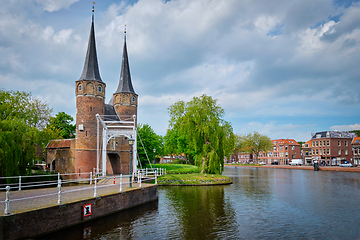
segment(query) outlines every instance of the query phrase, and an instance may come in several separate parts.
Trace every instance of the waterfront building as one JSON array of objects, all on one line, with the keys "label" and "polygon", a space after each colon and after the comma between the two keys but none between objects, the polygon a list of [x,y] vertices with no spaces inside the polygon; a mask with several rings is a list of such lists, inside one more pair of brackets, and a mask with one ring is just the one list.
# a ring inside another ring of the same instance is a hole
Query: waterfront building
[{"label": "waterfront building", "polygon": [[[92,15],[90,34],[88,44],[83,70],[79,80],[75,81],[76,109],[76,139],[56,140],[50,142],[46,148],[47,154],[46,163],[50,170],[61,173],[84,173],[95,172],[95,168],[99,170],[99,166],[103,165],[98,155],[98,139],[102,139],[102,132],[99,128],[95,114],[101,115],[103,120],[112,121],[133,121],[136,127],[137,116],[138,96],[135,92],[132,84],[129,65],[126,41],[126,29],[124,33],[124,41],[122,61],[119,83],[117,88],[108,104],[105,103],[105,95],[106,85],[101,78],[98,63],[96,48],[94,22],[94,15]],[[129,174],[130,166],[130,148],[127,137],[115,137],[110,140],[107,145],[106,163],[106,174]],[[83,177],[79,174],[78,177]]]},{"label": "waterfront building", "polygon": [[353,163],[355,166],[359,166],[360,164],[360,137],[354,137],[353,141],[352,142],[352,147],[353,159]]},{"label": "waterfront building", "polygon": [[303,161],[304,164],[308,164],[308,165],[312,164],[312,159],[311,152],[312,154],[311,147],[312,141],[310,140],[308,141],[302,145],[301,152],[301,154]]},{"label": "waterfront building", "polygon": [[301,157],[301,147],[299,143],[293,139],[275,139],[277,140],[272,140],[273,146],[273,147],[272,151],[266,152],[262,152],[260,153],[258,158],[260,162],[265,162],[266,164],[270,164],[274,162],[278,162],[280,164],[287,164],[293,159],[300,159]]},{"label": "waterfront building", "polygon": [[312,134],[311,143],[311,151],[312,161],[317,161],[321,164],[332,165],[330,166],[338,165],[347,161],[353,163],[353,152],[351,143],[353,139],[357,135],[355,133],[335,131],[323,131],[321,132],[317,132]]}]

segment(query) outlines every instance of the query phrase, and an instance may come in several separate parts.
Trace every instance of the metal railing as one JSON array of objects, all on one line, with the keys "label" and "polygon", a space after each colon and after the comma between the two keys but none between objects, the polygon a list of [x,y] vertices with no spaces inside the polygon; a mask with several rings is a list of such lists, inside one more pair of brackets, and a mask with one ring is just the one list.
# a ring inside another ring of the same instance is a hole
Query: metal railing
[{"label": "metal railing", "polygon": [[[84,174],[88,174],[89,178],[74,179],[66,180],[62,180],[60,176],[79,175],[79,173],[71,173],[63,174],[57,173],[59,174],[47,175],[42,175],[43,176],[57,176],[57,180],[50,181],[34,182],[30,182],[26,185],[21,184],[21,180],[24,176],[8,177],[1,177],[0,179],[13,178],[18,178],[19,182],[17,183],[9,184],[5,187],[0,188],[0,190],[6,190],[5,199],[4,201],[0,201],[0,204],[5,203],[4,215],[8,215],[11,214],[10,209],[10,202],[20,201],[57,195],[57,204],[60,205],[62,204],[62,194],[68,193],[88,190],[93,188],[93,197],[98,197],[98,192],[97,194],[98,189],[109,187],[113,187],[114,185],[119,185],[119,192],[123,192],[123,185],[126,185],[130,183],[130,175],[124,175],[99,177],[95,174],[94,178],[92,173],[82,173]],[[10,194],[11,190],[16,190],[21,191],[22,188],[31,187],[40,187],[51,186],[53,185],[57,185],[58,191],[54,193],[45,194],[13,199],[10,198]],[[139,187],[141,187],[142,182],[148,180],[155,179],[155,184],[157,184],[157,177],[160,175],[166,174],[166,170],[162,169],[158,169],[150,171],[149,169],[140,169],[137,173],[133,173],[132,180],[136,175],[137,179],[137,183],[139,183]],[[94,183],[94,187],[85,187],[67,190],[63,192],[62,187],[64,184],[80,182],[86,182],[89,181],[89,185]],[[114,179],[113,184],[111,180],[109,184],[105,183],[99,186],[99,182],[105,179]],[[25,176],[26,177],[37,177],[42,176],[38,175],[36,176]],[[129,179],[129,181],[123,181],[124,178]],[[116,184],[116,179],[119,179],[119,183]]]}]

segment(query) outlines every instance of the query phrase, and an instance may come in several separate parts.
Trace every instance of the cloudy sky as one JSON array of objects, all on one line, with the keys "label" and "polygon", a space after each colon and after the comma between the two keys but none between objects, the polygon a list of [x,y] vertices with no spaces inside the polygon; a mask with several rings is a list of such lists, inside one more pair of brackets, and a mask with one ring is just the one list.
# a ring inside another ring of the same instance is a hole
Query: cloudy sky
[{"label": "cloudy sky", "polygon": [[[127,43],[132,79],[135,90],[139,97],[138,122],[150,124],[157,134],[165,135],[168,124],[168,106],[179,100],[189,101],[192,97],[207,94],[217,99],[226,113],[225,119],[231,122],[236,134],[245,134],[257,131],[272,138],[293,138],[298,141],[308,141],[312,132],[330,130],[351,130],[360,128],[360,2],[348,0],[226,0],[148,0],[130,1],[100,0],[95,3],[95,28],[98,58],[101,77],[106,84],[106,103],[118,86],[122,53],[124,24],[127,24]],[[0,88],[30,92],[40,100],[47,101],[56,113],[62,111],[76,117],[74,86],[82,72],[90,28],[92,0],[1,0],[0,15]]]}]

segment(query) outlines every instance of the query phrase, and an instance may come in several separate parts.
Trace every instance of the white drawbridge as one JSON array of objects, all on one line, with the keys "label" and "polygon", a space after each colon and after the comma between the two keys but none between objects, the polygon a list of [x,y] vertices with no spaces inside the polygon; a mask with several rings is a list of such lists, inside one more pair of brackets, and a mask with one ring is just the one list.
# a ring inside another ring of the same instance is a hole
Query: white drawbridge
[{"label": "white drawbridge", "polygon": [[[133,148],[132,161],[132,173],[137,173],[137,138],[136,119],[136,115],[133,115],[132,120],[114,120],[114,116],[103,116],[103,120],[99,114],[96,114],[97,122],[97,167],[96,171],[99,175],[100,151],[102,152],[102,165],[101,170],[102,176],[106,176],[106,163],[107,149],[107,145],[110,139],[114,139],[118,137],[124,136],[128,138],[133,138],[135,141],[132,147]],[[100,128],[102,128],[102,146],[100,150]],[[105,119],[113,119],[109,121]]]}]

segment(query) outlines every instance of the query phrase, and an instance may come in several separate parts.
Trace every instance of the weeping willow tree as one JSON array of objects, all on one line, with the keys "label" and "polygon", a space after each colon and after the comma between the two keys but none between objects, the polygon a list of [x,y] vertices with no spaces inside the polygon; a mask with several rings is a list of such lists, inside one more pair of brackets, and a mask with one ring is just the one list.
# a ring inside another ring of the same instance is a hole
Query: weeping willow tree
[{"label": "weeping willow tree", "polygon": [[203,95],[200,97],[194,97],[191,101],[187,102],[179,101],[172,105],[168,108],[170,116],[169,125],[169,129],[175,129],[180,132],[182,136],[186,136],[189,152],[194,153],[195,164],[201,167],[201,173],[222,173],[224,165],[224,157],[229,155],[234,147],[235,142],[235,138],[231,124],[223,119],[224,114],[224,110],[217,104],[217,100],[212,98],[211,96]]},{"label": "weeping willow tree", "polygon": [[47,103],[44,103],[34,98],[28,93],[23,92],[7,91],[0,89],[0,176],[4,176],[27,175],[31,173],[31,168],[36,158],[36,150],[37,146],[45,147],[45,145],[50,139],[58,137],[56,131],[46,128],[52,109],[48,107]]}]

